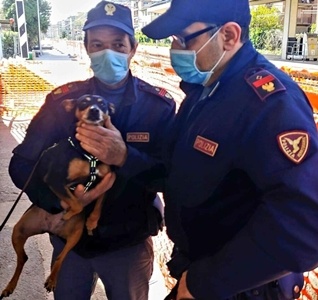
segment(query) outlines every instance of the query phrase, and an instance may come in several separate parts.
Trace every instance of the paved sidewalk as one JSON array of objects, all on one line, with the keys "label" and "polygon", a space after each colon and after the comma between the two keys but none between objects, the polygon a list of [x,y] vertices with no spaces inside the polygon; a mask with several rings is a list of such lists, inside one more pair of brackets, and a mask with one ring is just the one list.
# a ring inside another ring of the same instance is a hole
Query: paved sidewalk
[{"label": "paved sidewalk", "polygon": [[[47,235],[42,235],[30,238],[25,247],[27,254],[29,254],[29,259],[25,266],[16,289],[13,295],[9,299],[16,300],[37,299],[35,300],[49,299],[53,299],[52,294],[47,294],[44,288],[44,281],[49,271],[49,258],[51,255],[51,247],[49,243]],[[8,173],[8,167],[12,149],[18,144],[11,134],[8,127],[0,119],[0,211],[0,222],[2,223],[20,192],[13,184]],[[12,215],[4,228],[0,233],[0,292],[3,290],[13,274],[16,264],[16,256],[11,243],[11,238],[12,228],[25,210],[30,206],[30,202],[25,195],[23,195]]]}]

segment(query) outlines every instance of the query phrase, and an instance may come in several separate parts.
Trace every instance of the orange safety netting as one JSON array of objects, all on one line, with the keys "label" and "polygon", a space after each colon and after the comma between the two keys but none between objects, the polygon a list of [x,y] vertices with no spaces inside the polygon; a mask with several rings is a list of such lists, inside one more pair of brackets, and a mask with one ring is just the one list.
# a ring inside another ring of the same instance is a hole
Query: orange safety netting
[{"label": "orange safety netting", "polygon": [[305,93],[313,108],[315,121],[318,129],[318,72],[311,72],[305,69],[299,70],[284,66],[283,67],[282,65],[281,70],[288,74],[294,81],[298,83]]}]

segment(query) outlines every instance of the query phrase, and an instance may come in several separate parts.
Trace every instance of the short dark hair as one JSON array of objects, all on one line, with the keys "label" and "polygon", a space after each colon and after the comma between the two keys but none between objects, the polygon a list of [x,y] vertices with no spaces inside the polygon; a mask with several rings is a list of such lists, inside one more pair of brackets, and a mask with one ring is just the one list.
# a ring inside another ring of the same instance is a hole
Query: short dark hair
[{"label": "short dark hair", "polygon": [[[134,36],[129,35],[129,40],[132,48],[134,48],[136,44],[136,40]],[[87,40],[87,31],[85,31],[84,34],[84,45],[87,51],[88,38]]]},{"label": "short dark hair", "polygon": [[249,27],[241,27],[241,39],[240,39],[242,43],[246,43],[249,39]]},{"label": "short dark hair", "polygon": [[[249,27],[241,27],[241,34],[240,41],[243,43],[247,42],[249,39]],[[222,26],[218,26],[214,24],[208,23],[206,23],[207,28],[208,27],[210,26],[217,27],[218,29]],[[215,32],[215,30],[211,30],[210,33],[211,37]]]}]

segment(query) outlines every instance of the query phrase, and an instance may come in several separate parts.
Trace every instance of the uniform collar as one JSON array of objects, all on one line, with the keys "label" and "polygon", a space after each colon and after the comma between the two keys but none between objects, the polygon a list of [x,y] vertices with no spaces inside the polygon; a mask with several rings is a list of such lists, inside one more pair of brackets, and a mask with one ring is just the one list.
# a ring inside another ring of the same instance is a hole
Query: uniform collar
[{"label": "uniform collar", "polygon": [[[119,90],[124,89],[123,92],[123,96],[120,104],[121,108],[123,106],[131,105],[137,101],[137,99],[134,86],[136,86],[134,82],[135,78],[136,77],[132,76],[131,71],[129,71],[129,75],[127,80],[124,86],[117,89]],[[98,80],[94,77],[94,88],[95,92],[102,94],[104,90],[105,91],[109,92],[109,90]],[[112,91],[116,92],[116,89]]]},{"label": "uniform collar", "polygon": [[242,72],[242,70],[246,70],[247,67],[250,63],[258,54],[258,53],[253,46],[251,42],[252,41],[249,41],[243,44],[243,45],[230,61],[221,75],[220,74],[219,80],[221,83],[231,79],[232,78],[238,73]]}]

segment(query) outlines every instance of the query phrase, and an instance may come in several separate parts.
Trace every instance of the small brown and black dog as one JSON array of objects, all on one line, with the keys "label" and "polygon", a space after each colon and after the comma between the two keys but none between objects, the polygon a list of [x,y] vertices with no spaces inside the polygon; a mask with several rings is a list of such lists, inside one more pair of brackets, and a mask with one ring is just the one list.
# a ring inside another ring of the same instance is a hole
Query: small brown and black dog
[{"label": "small brown and black dog", "polygon": [[[100,162],[95,158],[81,148],[79,142],[74,138],[70,137],[61,141],[43,152],[34,170],[34,175],[40,176],[58,198],[66,203],[70,207],[64,212],[56,214],[51,214],[33,204],[23,215],[14,227],[12,235],[12,243],[17,255],[17,264],[15,272],[11,280],[5,289],[1,293],[0,299],[7,297],[12,294],[16,286],[24,265],[28,258],[25,252],[24,247],[25,243],[29,237],[47,232],[61,237],[66,240],[65,246],[55,261],[52,266],[51,273],[45,283],[45,287],[49,293],[55,289],[57,281],[58,273],[65,257],[68,253],[78,242],[83,232],[85,224],[89,234],[92,234],[92,230],[96,228],[100,216],[104,195],[102,195],[97,199],[93,210],[86,220],[83,210],[83,205],[71,191],[79,184],[84,184],[85,188],[87,189],[94,185],[102,178],[111,171],[109,166]],[[85,95],[77,99],[68,99],[63,101],[62,104],[66,112],[74,113],[78,121],[77,125],[83,122],[90,124],[103,126],[106,119],[113,110],[112,106],[103,97],[96,95]]]}]

